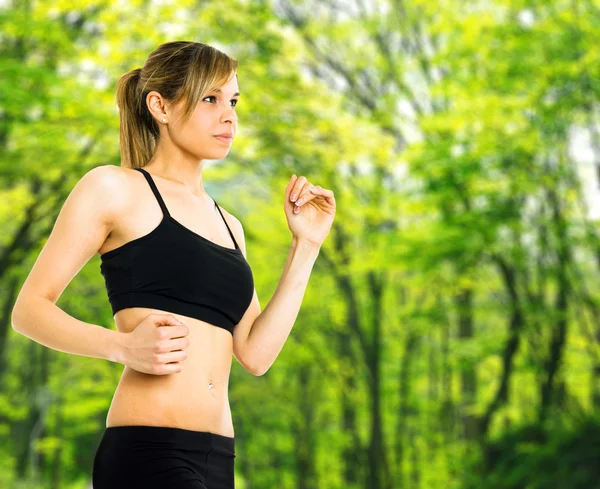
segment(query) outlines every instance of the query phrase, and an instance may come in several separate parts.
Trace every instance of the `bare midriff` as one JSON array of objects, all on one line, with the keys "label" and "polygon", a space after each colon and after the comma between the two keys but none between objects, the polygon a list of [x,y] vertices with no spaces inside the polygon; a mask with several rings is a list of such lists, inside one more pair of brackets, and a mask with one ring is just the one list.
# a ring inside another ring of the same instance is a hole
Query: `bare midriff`
[{"label": "bare midriff", "polygon": [[118,311],[115,316],[117,330],[124,333],[130,332],[151,313],[169,314],[181,321],[189,328],[187,354],[187,358],[180,363],[182,371],[174,374],[156,375],[142,373],[126,366],[114,394],[107,417],[106,426],[143,425],[172,427],[207,432],[234,437],[234,431],[228,397],[228,382],[231,368],[233,349],[233,339],[231,333],[227,330],[197,319],[153,308],[134,307]]}]

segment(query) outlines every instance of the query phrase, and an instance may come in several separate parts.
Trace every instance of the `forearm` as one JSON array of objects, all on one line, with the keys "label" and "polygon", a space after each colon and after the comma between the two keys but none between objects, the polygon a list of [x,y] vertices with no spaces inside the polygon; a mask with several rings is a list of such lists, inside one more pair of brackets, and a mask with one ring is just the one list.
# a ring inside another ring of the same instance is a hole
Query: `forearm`
[{"label": "forearm", "polygon": [[289,335],[297,317],[313,266],[319,253],[319,248],[297,239],[293,238],[283,272],[277,287],[270,301],[256,319],[253,324],[247,340],[247,344],[250,358],[256,359],[253,364],[258,366],[261,373],[266,372],[276,359]]},{"label": "forearm", "polygon": [[17,302],[12,313],[12,327],[19,333],[49,348],[67,353],[78,355],[104,359],[117,362],[119,357],[119,342],[121,333],[117,331],[81,321],[69,315],[48,299],[37,297],[21,299],[21,303]]}]

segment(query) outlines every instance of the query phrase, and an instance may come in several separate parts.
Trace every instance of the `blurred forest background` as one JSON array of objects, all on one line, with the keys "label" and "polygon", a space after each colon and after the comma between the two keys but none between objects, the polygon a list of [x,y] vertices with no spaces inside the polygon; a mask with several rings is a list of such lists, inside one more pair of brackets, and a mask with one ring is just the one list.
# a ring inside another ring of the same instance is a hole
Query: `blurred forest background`
[{"label": "blurred forest background", "polygon": [[[287,0],[149,1],[5,0],[0,3],[0,488],[90,489],[92,462],[123,365],[51,350],[13,331],[10,316],[15,297],[49,234],[65,198],[85,172],[99,165],[120,165],[118,122],[114,86],[121,73],[140,66],[161,42],[189,39],[214,45],[239,61],[239,132],[228,158],[205,164],[207,192],[242,221],[258,294],[264,309],[281,275],[291,239],[281,207],[284,188],[291,174],[303,175],[336,193],[337,218],[315,265],[298,319],[278,360],[264,376],[254,377],[233,360],[230,396],[236,439],[236,488],[241,489],[590,489],[600,487],[600,0]],[[96,255],[73,280],[57,304],[76,319],[115,328]]]}]

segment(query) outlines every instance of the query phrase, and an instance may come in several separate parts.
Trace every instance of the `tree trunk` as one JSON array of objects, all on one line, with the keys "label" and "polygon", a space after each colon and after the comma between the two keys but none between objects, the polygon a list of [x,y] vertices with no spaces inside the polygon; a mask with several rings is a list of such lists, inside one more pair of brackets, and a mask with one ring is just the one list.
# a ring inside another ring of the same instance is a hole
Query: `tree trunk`
[{"label": "tree trunk", "polygon": [[[479,437],[479,432],[478,421],[475,413],[473,412],[477,396],[477,380],[476,365],[473,359],[469,359],[463,363],[461,370],[461,417],[462,421],[463,435],[466,440],[477,440]],[[458,312],[458,335],[460,340],[469,342],[474,340],[473,309],[473,292],[471,288],[465,288],[456,296],[455,300]]]},{"label": "tree trunk", "polygon": [[315,459],[315,446],[313,433],[316,431],[314,424],[314,418],[315,408],[314,401],[317,397],[311,392],[310,381],[310,367],[305,365],[298,370],[298,397],[302,421],[297,428],[295,439],[297,459],[297,474],[296,485],[297,489],[317,489],[317,475],[315,469],[316,464]]},{"label": "tree trunk", "polygon": [[568,320],[567,316],[568,310],[568,294],[569,282],[567,276],[567,269],[570,258],[570,254],[567,240],[566,223],[561,214],[559,201],[556,195],[552,190],[550,200],[553,210],[553,214],[557,237],[557,271],[558,287],[555,301],[556,319],[552,333],[549,356],[545,366],[546,378],[541,387],[541,401],[539,415],[540,421],[544,421],[553,401],[552,397],[555,385],[555,378],[559,370],[566,341]]},{"label": "tree trunk", "polygon": [[499,408],[508,402],[509,394],[509,387],[514,365],[514,359],[520,344],[520,337],[525,321],[522,309],[521,302],[517,287],[517,279],[515,269],[508,265],[500,256],[496,255],[494,258],[499,267],[507,291],[510,298],[511,308],[511,315],[508,338],[505,345],[502,357],[502,373],[496,393],[489,405],[482,419],[480,428],[482,437],[486,436],[493,416]]}]

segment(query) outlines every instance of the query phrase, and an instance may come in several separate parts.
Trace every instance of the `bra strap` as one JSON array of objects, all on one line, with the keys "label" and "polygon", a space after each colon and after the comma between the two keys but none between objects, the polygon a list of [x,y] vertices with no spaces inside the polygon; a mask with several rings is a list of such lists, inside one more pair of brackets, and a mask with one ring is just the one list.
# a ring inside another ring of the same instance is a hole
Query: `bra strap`
[{"label": "bra strap", "polygon": [[161,208],[163,212],[166,216],[170,216],[169,212],[151,176],[149,172],[148,172],[142,168],[133,168],[136,170],[140,171],[145,177]]},{"label": "bra strap", "polygon": [[235,238],[228,225],[222,213],[220,208],[214,199],[213,200],[221,216],[226,225],[230,235],[231,236],[236,248],[236,249],[240,249]]}]

